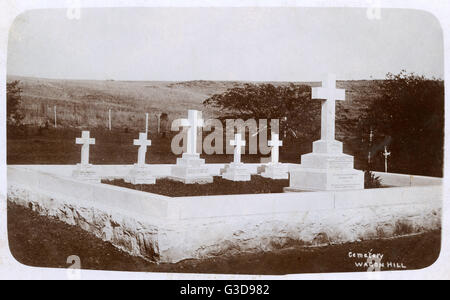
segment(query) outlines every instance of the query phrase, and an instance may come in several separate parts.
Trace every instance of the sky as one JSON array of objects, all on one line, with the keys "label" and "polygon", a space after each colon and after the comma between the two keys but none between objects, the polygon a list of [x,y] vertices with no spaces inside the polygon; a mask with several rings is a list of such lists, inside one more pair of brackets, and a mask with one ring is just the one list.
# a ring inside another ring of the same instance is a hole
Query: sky
[{"label": "sky", "polygon": [[264,81],[317,81],[322,79],[326,73],[335,73],[339,80],[384,79],[388,72],[395,73],[405,70],[429,77],[444,78],[444,57],[443,34],[438,20],[426,12],[411,10],[381,9],[380,19],[369,19],[365,9],[345,8],[169,8],[145,8],[89,9],[83,8],[80,19],[68,19],[66,10],[39,10],[26,12],[17,18],[11,28],[8,49],[8,75],[63,79],[168,81],[203,80]]}]

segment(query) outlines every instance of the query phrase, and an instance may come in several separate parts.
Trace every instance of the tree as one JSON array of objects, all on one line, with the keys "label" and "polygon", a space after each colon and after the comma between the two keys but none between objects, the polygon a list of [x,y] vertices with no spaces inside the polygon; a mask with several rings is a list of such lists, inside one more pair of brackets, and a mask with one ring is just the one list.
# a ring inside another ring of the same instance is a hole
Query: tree
[{"label": "tree", "polygon": [[375,141],[373,151],[378,161],[383,161],[381,153],[385,146],[379,143],[387,143],[392,153],[390,163],[392,171],[413,174],[420,174],[434,176],[442,176],[443,166],[444,118],[444,86],[441,80],[427,78],[403,71],[396,75],[389,73],[385,81],[378,82],[376,87],[378,95],[365,111],[360,126],[360,132],[368,133],[372,127],[379,142]]},{"label": "tree", "polygon": [[24,116],[21,111],[21,102],[22,98],[21,96],[22,90],[20,87],[20,81],[14,81],[7,84],[7,125],[17,126],[21,125],[23,120]]},{"label": "tree", "polygon": [[216,94],[204,101],[204,105],[212,107],[221,112],[222,119],[241,119],[245,120],[252,119],[280,119],[280,131],[286,131],[290,134],[298,138],[303,138],[311,140],[320,132],[320,102],[311,100],[311,87],[306,85],[297,85],[293,84],[276,86],[272,84],[246,84],[241,87],[232,88],[221,94]]}]

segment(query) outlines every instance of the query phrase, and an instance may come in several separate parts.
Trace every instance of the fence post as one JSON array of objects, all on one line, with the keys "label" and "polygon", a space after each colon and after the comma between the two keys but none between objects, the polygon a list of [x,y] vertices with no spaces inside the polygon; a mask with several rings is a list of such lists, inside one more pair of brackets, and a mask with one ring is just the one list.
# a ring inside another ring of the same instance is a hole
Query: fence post
[{"label": "fence post", "polygon": [[157,124],[158,122],[157,126],[158,128],[157,127],[158,136],[161,132],[161,115],[159,114],[157,114]]},{"label": "fence post", "polygon": [[108,121],[109,127],[110,132],[112,129],[112,113],[110,108],[109,111],[109,123]]}]

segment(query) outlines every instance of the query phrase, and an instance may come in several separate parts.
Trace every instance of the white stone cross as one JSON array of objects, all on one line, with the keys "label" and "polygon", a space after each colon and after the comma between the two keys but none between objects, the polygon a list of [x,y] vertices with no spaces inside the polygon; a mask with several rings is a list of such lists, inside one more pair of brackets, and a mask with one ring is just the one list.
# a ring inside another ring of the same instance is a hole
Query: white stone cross
[{"label": "white stone cross", "polygon": [[387,174],[388,170],[388,158],[391,154],[392,153],[387,151],[387,146],[385,146],[385,150],[383,154],[385,158],[385,171]]},{"label": "white stone cross", "polygon": [[279,163],[279,149],[282,145],[283,147],[283,142],[279,140],[279,134],[272,133],[272,141],[271,139],[268,143],[269,147],[271,147],[271,161],[274,165],[275,164]]},{"label": "white stone cross", "polygon": [[138,155],[138,166],[145,166],[146,162],[146,159],[147,147],[152,145],[152,144],[151,140],[147,140],[148,136],[147,133],[139,133],[139,139],[135,139],[134,142],[134,146],[139,146]]},{"label": "white stone cross", "polygon": [[231,146],[235,146],[234,151],[234,163],[238,164],[241,163],[241,159],[242,149],[243,146],[246,146],[246,141],[244,140],[242,140],[242,138],[241,134],[235,134],[235,140],[231,140],[230,143]]},{"label": "white stone cross", "polygon": [[182,119],[181,122],[181,126],[190,128],[189,129],[187,135],[187,154],[194,154],[192,155],[198,154],[197,151],[197,132],[199,127],[203,127],[204,125],[204,121],[199,116],[199,112],[195,110],[189,110],[188,115],[188,119]]},{"label": "white stone cross", "polygon": [[90,132],[88,131],[83,131],[82,133],[82,137],[80,138],[76,138],[76,144],[80,144],[84,146],[82,146],[81,155],[81,166],[85,166],[89,165],[89,155],[90,145],[94,145],[95,144],[95,140],[94,138],[90,138]]},{"label": "white stone cross", "polygon": [[336,89],[336,75],[332,74],[329,74],[327,79],[323,81],[321,88],[312,88],[312,99],[317,99],[326,100],[322,102],[321,123],[321,140],[330,141],[335,141],[335,101],[345,101],[345,90],[341,89]]}]

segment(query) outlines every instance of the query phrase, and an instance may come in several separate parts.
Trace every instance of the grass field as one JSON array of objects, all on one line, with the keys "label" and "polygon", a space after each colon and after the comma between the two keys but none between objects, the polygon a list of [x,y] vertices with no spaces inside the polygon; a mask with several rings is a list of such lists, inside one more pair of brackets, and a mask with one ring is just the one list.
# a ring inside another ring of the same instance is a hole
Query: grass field
[{"label": "grass field", "polygon": [[[23,93],[23,103],[22,108],[25,114],[24,124],[39,125],[49,121],[50,125],[54,123],[54,109],[56,105],[57,117],[57,124],[64,127],[83,128],[108,127],[108,110],[112,109],[112,123],[114,128],[126,128],[141,130],[145,127],[145,112],[150,114],[150,125],[152,132],[157,128],[157,115],[163,112],[168,113],[170,120],[187,116],[187,109],[202,110],[206,118],[216,116],[217,112],[202,106],[202,102],[214,94],[221,93],[230,88],[242,86],[247,82],[194,81],[186,82],[141,82],[119,81],[86,81],[46,79],[9,76],[8,82],[19,80]],[[364,108],[374,95],[374,81],[347,81],[338,83],[338,87],[347,89],[347,99],[346,103],[338,103],[338,119],[351,118],[357,118],[360,113],[360,109]],[[318,87],[321,83],[301,83]],[[285,85],[290,83],[276,82],[273,85]]]},{"label": "grass field", "polygon": [[[315,248],[304,248],[293,245],[289,248],[267,253],[248,254],[244,253],[230,256],[197,260],[188,260],[173,264],[156,264],[129,255],[117,249],[109,243],[100,240],[79,228],[39,215],[26,208],[8,203],[8,234],[10,249],[14,257],[23,264],[30,266],[57,268],[66,268],[70,266],[66,263],[68,256],[76,255],[80,257],[82,269],[158,272],[232,274],[259,274],[276,275],[306,273],[345,272],[367,272],[367,268],[360,265],[368,260],[349,257],[349,253],[379,253],[384,255],[382,262],[387,265],[381,270],[410,270],[426,268],[434,263],[439,256],[441,244],[441,232],[437,231],[415,236],[394,238],[396,239],[367,241]],[[407,268],[399,267],[395,264],[401,265]],[[394,264],[388,267],[388,263]]]}]

